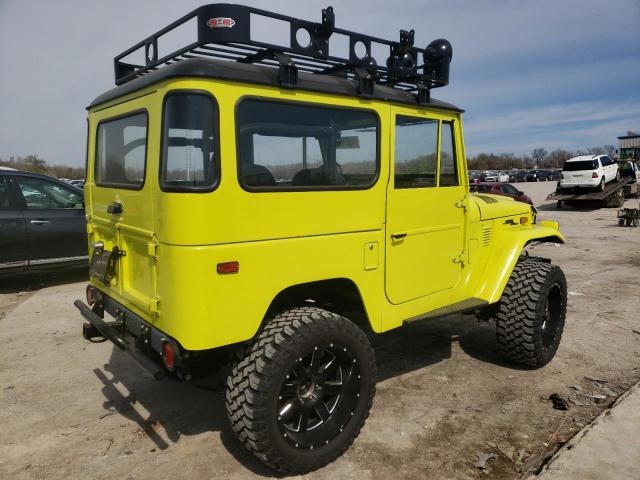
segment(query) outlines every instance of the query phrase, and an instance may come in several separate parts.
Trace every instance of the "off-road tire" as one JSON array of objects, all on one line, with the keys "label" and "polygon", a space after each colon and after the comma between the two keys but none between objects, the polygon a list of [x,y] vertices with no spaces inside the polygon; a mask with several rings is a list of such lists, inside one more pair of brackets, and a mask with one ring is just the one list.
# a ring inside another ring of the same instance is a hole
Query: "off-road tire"
[{"label": "off-road tire", "polygon": [[[226,400],[226,410],[233,430],[242,444],[267,465],[284,474],[302,474],[319,468],[333,461],[348,449],[366,421],[375,395],[376,366],[374,352],[366,335],[360,328],[348,320],[336,314],[319,308],[306,306],[284,311],[267,322],[261,331],[239,356],[227,381]],[[349,352],[358,368],[358,382],[352,390],[352,402],[347,408],[347,394],[336,404],[334,422],[327,421],[325,433],[336,434],[329,440],[322,439],[321,445],[299,446],[292,443],[292,435],[287,436],[281,420],[278,402],[282,401],[282,389],[295,368],[305,356],[311,355],[318,345],[339,346]],[[342,425],[338,433],[334,425]],[[341,417],[347,420],[336,420]]]},{"label": "off-road tire", "polygon": [[[536,258],[524,258],[517,263],[503,293],[496,318],[497,326],[497,340],[501,354],[509,360],[526,366],[538,368],[548,363],[554,356],[560,343],[566,315],[567,292],[565,276],[559,267]],[[553,319],[545,317],[550,311]]]}]

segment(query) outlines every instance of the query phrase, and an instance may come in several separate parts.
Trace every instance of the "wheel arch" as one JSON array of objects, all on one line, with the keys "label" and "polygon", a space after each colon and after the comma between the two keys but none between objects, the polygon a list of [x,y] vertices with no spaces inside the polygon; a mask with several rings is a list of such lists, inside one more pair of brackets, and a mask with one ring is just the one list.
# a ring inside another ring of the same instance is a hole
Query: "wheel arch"
[{"label": "wheel arch", "polygon": [[264,316],[258,331],[267,320],[276,314],[287,309],[306,305],[319,307],[343,316],[360,327],[374,330],[374,326],[371,322],[364,300],[357,285],[351,278],[333,278],[292,285],[280,291],[272,300]]},{"label": "wheel arch", "polygon": [[516,230],[505,233],[501,242],[494,247],[490,260],[485,269],[483,276],[486,280],[481,284],[478,292],[475,297],[485,300],[490,304],[498,302],[521,254],[528,245],[534,243],[548,243],[565,244],[565,237],[560,233],[556,222],[540,222],[534,228],[523,230]]}]

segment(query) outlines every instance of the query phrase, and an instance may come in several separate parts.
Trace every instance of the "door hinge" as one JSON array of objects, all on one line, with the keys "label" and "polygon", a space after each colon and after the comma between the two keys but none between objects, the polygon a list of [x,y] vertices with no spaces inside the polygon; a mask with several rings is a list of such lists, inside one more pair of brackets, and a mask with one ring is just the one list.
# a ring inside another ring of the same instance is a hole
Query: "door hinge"
[{"label": "door hinge", "polygon": [[458,208],[462,208],[466,210],[468,208],[469,202],[469,198],[467,195],[460,200],[456,201],[455,206]]},{"label": "door hinge", "polygon": [[157,249],[158,245],[157,241],[154,236],[153,240],[147,243],[147,251],[148,255],[153,257],[157,259]]},{"label": "door hinge", "polygon": [[464,266],[465,261],[465,257],[464,253],[460,253],[460,254],[453,258],[452,261],[454,263],[458,263]]},{"label": "door hinge", "polygon": [[149,304],[149,308],[150,312],[157,314],[159,313],[159,306],[160,298],[156,296],[151,298]]}]

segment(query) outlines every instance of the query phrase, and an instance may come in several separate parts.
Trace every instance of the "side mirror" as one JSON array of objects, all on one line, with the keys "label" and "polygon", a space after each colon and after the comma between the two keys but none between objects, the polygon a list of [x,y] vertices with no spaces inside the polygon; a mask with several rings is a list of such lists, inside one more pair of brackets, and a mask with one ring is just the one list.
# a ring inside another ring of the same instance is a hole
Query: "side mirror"
[{"label": "side mirror", "polygon": [[517,195],[520,196],[524,195],[524,192],[522,191],[517,191]]}]

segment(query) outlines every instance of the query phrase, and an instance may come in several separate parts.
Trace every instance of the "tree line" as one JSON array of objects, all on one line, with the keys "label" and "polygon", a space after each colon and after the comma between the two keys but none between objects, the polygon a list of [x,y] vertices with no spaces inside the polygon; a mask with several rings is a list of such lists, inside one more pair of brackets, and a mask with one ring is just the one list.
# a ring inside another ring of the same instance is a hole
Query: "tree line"
[{"label": "tree line", "polygon": [[[562,168],[566,160],[575,156],[605,154],[612,156],[617,148],[613,145],[603,145],[582,150],[570,151],[572,150],[557,149],[549,152],[544,148],[536,148],[528,155],[518,156],[512,153],[482,153],[467,158],[468,168],[472,170],[502,170],[540,168]],[[19,170],[45,174],[58,178],[81,179],[85,177],[85,168],[65,165],[52,165],[36,154],[23,156],[11,156],[7,159],[0,158],[0,166],[10,167]]]},{"label": "tree line", "polygon": [[0,158],[0,166],[13,168],[19,170],[49,175],[56,178],[83,179],[85,175],[85,167],[74,167],[66,165],[51,165],[44,159],[35,154],[23,156],[11,156],[7,159]]},{"label": "tree line", "polygon": [[557,149],[549,152],[544,148],[536,148],[528,155],[518,156],[512,153],[503,153],[499,154],[489,153],[482,153],[467,158],[469,170],[502,170],[519,169],[542,168],[562,168],[566,160],[573,157],[581,155],[591,155],[606,154],[612,157],[616,149],[615,145],[602,145],[582,150],[570,151],[572,150]]}]

